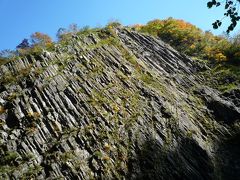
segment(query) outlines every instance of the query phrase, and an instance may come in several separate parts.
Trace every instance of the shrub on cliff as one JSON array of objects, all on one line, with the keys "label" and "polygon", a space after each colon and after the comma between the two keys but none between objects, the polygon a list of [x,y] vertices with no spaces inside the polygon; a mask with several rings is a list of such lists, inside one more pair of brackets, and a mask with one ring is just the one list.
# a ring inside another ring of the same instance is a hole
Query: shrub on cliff
[{"label": "shrub on cliff", "polygon": [[236,59],[240,54],[240,53],[237,53],[238,46],[234,43],[230,41],[226,38],[222,36],[216,36],[209,32],[204,32],[195,26],[182,20],[175,19],[169,18],[165,20],[161,20],[157,19],[149,22],[145,25],[134,25],[134,29],[141,32],[147,33],[160,38],[164,41],[168,43],[178,50],[188,55],[206,59],[211,60],[215,60],[219,62],[226,61],[232,61],[232,59]]},{"label": "shrub on cliff", "polygon": [[36,32],[32,34],[30,38],[32,45],[32,46],[36,45],[43,46],[43,47],[48,46],[53,43],[51,37],[50,37],[46,34],[38,32]]},{"label": "shrub on cliff", "polygon": [[0,65],[4,64],[9,61],[12,60],[16,59],[17,58],[17,54],[16,51],[11,50],[7,49],[0,51]]},{"label": "shrub on cliff", "polygon": [[239,65],[240,63],[240,34],[237,35],[230,39],[230,43],[231,42],[229,46],[223,50],[225,50],[225,53],[227,57],[227,60],[228,58],[230,63]]},{"label": "shrub on cliff", "polygon": [[156,36],[160,37],[162,40],[168,43],[176,48],[181,51],[189,54],[190,53],[189,49],[192,45],[193,48],[198,42],[201,38],[203,33],[200,29],[193,25],[182,20],[175,19],[171,18],[169,18],[165,20],[155,20],[148,22],[146,26],[142,26],[140,29],[141,32],[145,32],[150,34]]},{"label": "shrub on cliff", "polygon": [[20,55],[36,54],[41,54],[44,49],[48,50],[52,50],[54,48],[54,44],[51,38],[46,34],[38,32],[34,32],[30,37],[30,40],[31,44],[30,44],[28,39],[25,39],[16,47],[19,54]]}]

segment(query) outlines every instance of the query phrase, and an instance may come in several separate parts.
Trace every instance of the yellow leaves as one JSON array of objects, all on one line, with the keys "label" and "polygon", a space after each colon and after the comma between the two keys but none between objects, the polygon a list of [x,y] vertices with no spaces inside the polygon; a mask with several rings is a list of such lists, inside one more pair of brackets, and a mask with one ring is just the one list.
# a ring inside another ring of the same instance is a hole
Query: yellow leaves
[{"label": "yellow leaves", "polygon": [[[182,20],[170,18],[169,18],[165,20],[157,20],[151,21],[145,26],[141,28],[143,32],[146,32],[152,35],[156,35],[160,37],[163,41],[165,41],[179,50],[183,50],[184,52],[188,51],[189,52],[194,52],[194,46],[190,45],[195,44],[201,39],[202,35],[202,31],[200,29],[193,25]],[[191,51],[187,50],[191,48]]]},{"label": "yellow leaves", "polygon": [[141,27],[141,31],[146,32],[152,35],[156,35],[166,42],[173,46],[177,49],[191,56],[199,56],[204,58],[211,59],[219,61],[226,61],[227,59],[226,55],[224,54],[224,50],[229,46],[229,42],[226,38],[219,36],[214,36],[211,32],[207,32],[203,33],[200,29],[193,25],[183,20],[177,19],[170,18],[163,20],[155,20],[151,21],[145,26]]},{"label": "yellow leaves", "polygon": [[108,156],[103,156],[102,159],[104,161],[109,161],[110,159],[110,157]]},{"label": "yellow leaves", "polygon": [[37,127],[33,126],[31,127],[27,127],[26,130],[27,134],[29,134],[34,133],[37,129]]},{"label": "yellow leaves", "polygon": [[158,19],[154,19],[156,20],[150,21],[147,23],[147,26],[152,27],[156,27],[157,26],[158,27],[163,26],[164,22],[164,21]]},{"label": "yellow leaves", "polygon": [[105,149],[103,150],[107,152],[110,151],[111,147],[108,143],[105,143],[103,148]]},{"label": "yellow leaves", "polygon": [[112,108],[114,112],[119,112],[120,109],[117,104],[113,103],[115,104],[112,104]]},{"label": "yellow leaves", "polygon": [[136,24],[132,26],[136,31],[140,31],[144,26],[140,24]]},{"label": "yellow leaves", "polygon": [[46,43],[46,49],[49,49],[47,50],[52,49],[54,48],[54,44],[52,43],[48,43],[50,42]]},{"label": "yellow leaves", "polygon": [[227,59],[227,57],[220,52],[216,54],[215,55],[215,59],[218,61],[226,61]]},{"label": "yellow leaves", "polygon": [[39,112],[35,112],[29,111],[27,113],[27,117],[36,119],[40,118],[41,114]]},{"label": "yellow leaves", "polygon": [[42,47],[41,47],[38,45],[34,45],[31,49],[31,53],[38,54],[40,54],[42,51]]},{"label": "yellow leaves", "polygon": [[195,49],[196,46],[193,44],[190,46],[190,49]]},{"label": "yellow leaves", "polygon": [[182,31],[187,31],[185,32],[189,31],[187,32],[192,33],[196,31],[199,33],[201,33],[201,30],[199,29],[195,26],[191,24],[186,22],[183,20],[169,18],[163,21],[164,23],[163,22],[164,26],[165,26],[171,27],[171,29],[174,29]]},{"label": "yellow leaves", "polygon": [[207,46],[205,46],[204,50],[206,54],[210,56],[210,55],[213,50],[211,47]]},{"label": "yellow leaves", "polygon": [[110,30],[115,28],[121,26],[121,23],[117,21],[111,21],[113,22],[109,22],[107,26],[107,28],[111,29]]},{"label": "yellow leaves", "polygon": [[[43,49],[52,50],[54,48],[54,44],[51,38],[51,37],[46,34],[39,32],[34,32],[30,37],[31,44],[29,46],[29,44],[25,47],[21,47],[17,49],[18,53],[22,56],[28,55],[31,54],[39,55],[40,54],[43,52]],[[27,41],[28,43],[28,39],[26,39]]]},{"label": "yellow leaves", "polygon": [[95,151],[93,155],[97,158],[102,160],[106,162],[110,160],[110,157],[106,154],[102,152],[99,150],[97,151]]},{"label": "yellow leaves", "polygon": [[109,157],[109,154],[112,148],[111,145],[110,145],[107,143],[105,143],[103,147],[103,150],[105,151],[99,150],[95,151],[93,155],[97,158],[102,160],[103,161],[107,162],[108,161],[112,158]]},{"label": "yellow leaves", "polygon": [[54,48],[53,47],[53,43],[51,37],[50,37],[46,34],[38,32],[35,32],[35,33],[31,35],[31,39],[32,43],[31,52],[35,54],[40,54],[42,52],[43,48],[50,49]]},{"label": "yellow leaves", "polygon": [[0,114],[2,114],[6,112],[6,109],[2,106],[0,104]]}]

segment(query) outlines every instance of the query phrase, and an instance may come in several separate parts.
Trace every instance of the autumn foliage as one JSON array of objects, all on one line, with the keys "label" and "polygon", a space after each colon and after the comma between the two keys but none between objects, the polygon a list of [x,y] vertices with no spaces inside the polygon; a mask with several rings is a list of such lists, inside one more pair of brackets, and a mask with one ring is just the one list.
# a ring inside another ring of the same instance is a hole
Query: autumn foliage
[{"label": "autumn foliage", "polygon": [[36,32],[31,35],[31,39],[32,45],[48,46],[50,46],[52,44],[52,40],[48,35],[38,32]]},{"label": "autumn foliage", "polygon": [[[175,48],[177,50],[190,56],[208,60],[215,62],[229,62],[235,64],[240,64],[240,35],[235,36],[232,38],[228,38],[224,36],[216,36],[208,31],[204,32],[196,26],[189,23],[183,20],[169,18],[164,20],[157,19],[149,22],[145,25],[138,24],[131,27],[133,29],[140,32],[149,34],[158,37]],[[54,43],[50,37],[46,34],[38,32],[36,32],[31,35],[29,39],[24,39],[17,47],[17,51],[13,53],[9,51],[3,52],[1,56],[0,52],[0,58],[5,59],[8,57],[19,55],[37,54],[37,55],[41,54],[45,50],[54,50]],[[71,40],[77,36],[84,36],[90,33],[100,30],[101,29],[95,28],[90,29],[89,27],[78,28],[77,24],[71,24],[68,29],[60,28],[57,33],[58,42],[57,43],[63,46],[67,46]],[[122,26],[119,22],[111,22],[105,28],[112,29]]]},{"label": "autumn foliage", "polygon": [[167,43],[168,43],[178,50],[188,55],[210,60],[215,60],[219,62],[225,61],[232,62],[240,62],[240,36],[229,39],[225,37],[221,36],[216,36],[209,32],[204,32],[200,29],[193,25],[182,20],[175,19],[171,18],[167,18],[169,19],[161,20],[157,19],[149,22],[145,25],[134,25],[133,28],[138,31],[156,36],[160,38]]},{"label": "autumn foliage", "polygon": [[[48,50],[53,49],[54,44],[53,43],[52,39],[46,34],[38,32],[34,32],[30,37],[30,39],[25,39],[17,46],[17,50],[20,55],[35,54],[39,54],[44,50],[42,49],[46,49]],[[30,41],[31,43],[28,42]]]},{"label": "autumn foliage", "polygon": [[169,19],[163,20],[158,20],[150,21],[147,25],[142,27],[141,31],[144,32],[149,32],[153,35],[161,37],[161,39],[176,47],[178,47],[178,49],[182,51],[186,51],[188,49],[185,47],[189,47],[192,45],[196,44],[196,43],[200,38],[202,33],[200,29],[182,20],[177,20],[170,18]]}]

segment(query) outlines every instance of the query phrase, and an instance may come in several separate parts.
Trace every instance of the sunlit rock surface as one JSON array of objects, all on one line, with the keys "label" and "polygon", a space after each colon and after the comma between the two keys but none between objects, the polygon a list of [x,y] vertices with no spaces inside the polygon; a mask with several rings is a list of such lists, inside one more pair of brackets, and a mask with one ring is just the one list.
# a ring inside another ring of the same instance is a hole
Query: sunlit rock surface
[{"label": "sunlit rock surface", "polygon": [[46,52],[38,56],[28,56],[16,61],[0,66],[1,83],[0,88],[0,179],[119,179],[192,179],[196,180],[215,179],[240,179],[240,143],[239,139],[240,99],[240,94],[237,90],[223,94],[205,85],[206,78],[198,73],[209,68],[208,67],[179,53],[160,40],[122,28],[118,28],[111,30],[104,29],[81,35],[73,35],[67,44],[56,44],[54,52]]}]

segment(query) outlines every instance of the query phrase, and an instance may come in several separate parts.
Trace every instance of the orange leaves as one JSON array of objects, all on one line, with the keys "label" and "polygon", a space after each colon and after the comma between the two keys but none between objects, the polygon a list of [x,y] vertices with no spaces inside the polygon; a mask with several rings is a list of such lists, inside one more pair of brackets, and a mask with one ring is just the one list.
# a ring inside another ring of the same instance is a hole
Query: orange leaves
[{"label": "orange leaves", "polygon": [[47,44],[51,44],[52,42],[51,36],[50,38],[47,34],[46,34],[38,32],[36,32],[32,34],[31,37],[31,41],[33,45],[39,44],[37,45],[43,45],[45,46]]},{"label": "orange leaves", "polygon": [[53,41],[52,41],[51,37],[46,34],[39,32],[35,32],[30,36],[30,40],[31,44],[29,44],[29,40],[28,39],[24,39],[21,44],[20,43],[17,47],[17,52],[20,54],[18,55],[24,56],[30,54],[41,54],[44,49],[51,50],[53,49],[54,45]]},{"label": "orange leaves", "polygon": [[5,108],[4,107],[0,105],[0,114],[2,114],[6,112]]},{"label": "orange leaves", "polygon": [[160,37],[164,41],[168,43],[178,50],[191,56],[196,56],[200,58],[211,59],[209,60],[225,61],[229,59],[225,52],[230,46],[230,42],[225,38],[220,36],[216,36],[209,32],[204,32],[200,29],[190,23],[178,19],[168,18],[169,19],[161,20],[157,19],[149,22],[144,26],[137,26],[136,30]]},{"label": "orange leaves", "polygon": [[[171,18],[169,18],[165,20],[156,20],[152,22],[147,24],[147,26],[151,24],[152,26],[156,26],[155,28],[156,31],[157,29],[157,35],[165,41],[170,41],[170,44],[174,45],[172,46],[179,45],[179,43],[183,43],[189,45],[189,46],[195,43],[193,42],[196,41],[201,37],[202,32],[200,29],[193,25],[182,20],[175,19]],[[153,29],[154,31],[154,28],[152,28]]]}]

